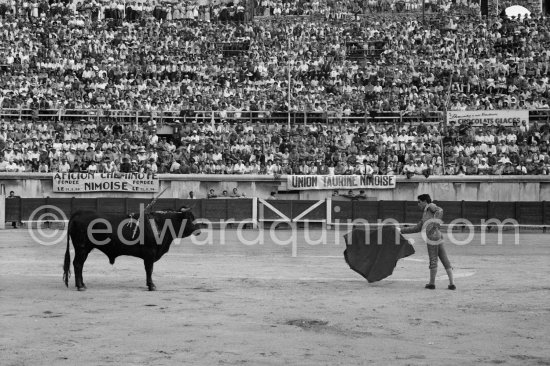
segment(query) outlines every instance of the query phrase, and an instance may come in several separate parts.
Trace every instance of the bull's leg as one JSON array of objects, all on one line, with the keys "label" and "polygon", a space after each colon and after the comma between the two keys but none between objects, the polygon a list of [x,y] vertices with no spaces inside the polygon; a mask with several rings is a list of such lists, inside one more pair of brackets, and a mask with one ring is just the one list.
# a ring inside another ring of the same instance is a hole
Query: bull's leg
[{"label": "bull's leg", "polygon": [[149,291],[155,291],[156,287],[153,282],[152,277],[154,260],[144,260],[144,264],[146,273],[146,283],[148,287]]},{"label": "bull's leg", "polygon": [[75,257],[73,262],[75,275],[75,285],[79,291],[85,291],[86,287],[83,281],[83,274],[82,276],[83,267],[89,253],[88,249],[83,248],[79,250],[75,250]]}]

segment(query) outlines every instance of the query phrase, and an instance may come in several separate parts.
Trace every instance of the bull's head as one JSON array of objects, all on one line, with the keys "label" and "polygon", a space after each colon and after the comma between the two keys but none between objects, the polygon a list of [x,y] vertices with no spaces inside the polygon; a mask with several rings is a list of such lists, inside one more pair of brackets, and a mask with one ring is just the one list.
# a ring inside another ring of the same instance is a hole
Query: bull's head
[{"label": "bull's head", "polygon": [[155,238],[158,244],[162,245],[171,243],[174,238],[185,238],[194,235],[200,235],[200,228],[195,222],[195,218],[190,209],[186,207],[183,207],[178,210],[158,211],[151,212],[148,219],[153,221],[151,224],[155,226],[154,231],[145,230],[147,232],[156,235],[161,233],[161,237],[157,238],[152,236],[148,240]]},{"label": "bull's head", "polygon": [[184,232],[184,237],[188,236],[193,235],[197,236],[201,234],[201,230],[199,226],[196,224],[194,215],[193,214],[190,207],[182,206],[179,211],[184,214],[184,220],[186,220],[186,226]]}]

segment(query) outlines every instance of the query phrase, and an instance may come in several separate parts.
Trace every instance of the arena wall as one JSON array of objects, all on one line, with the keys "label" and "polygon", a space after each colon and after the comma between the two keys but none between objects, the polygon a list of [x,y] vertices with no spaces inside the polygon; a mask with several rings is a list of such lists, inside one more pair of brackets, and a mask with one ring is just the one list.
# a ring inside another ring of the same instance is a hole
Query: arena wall
[{"label": "arena wall", "polygon": [[[427,193],[439,200],[450,201],[493,201],[506,202],[529,201],[550,201],[550,176],[432,176],[428,178],[421,177],[415,178],[397,177],[396,189],[366,189],[367,200],[401,201],[414,199],[420,193]],[[218,196],[226,189],[230,194],[235,187],[247,197],[267,198],[273,190],[278,192],[280,198],[289,199],[318,200],[330,197],[334,191],[327,190],[287,191],[287,176],[278,177],[261,175],[175,175],[165,174],[160,176],[160,191],[167,189],[162,198],[188,198],[189,191],[193,191],[196,198],[206,198],[208,191],[212,188]],[[103,197],[108,198],[151,198],[157,193],[92,192],[86,193],[54,193],[52,174],[23,173],[15,174],[5,174],[0,175],[0,182],[8,195],[11,190],[18,196],[25,198],[68,198],[72,197],[83,198]],[[340,189],[339,194],[346,194],[348,189]],[[333,197],[333,199],[346,199],[342,197]]]}]

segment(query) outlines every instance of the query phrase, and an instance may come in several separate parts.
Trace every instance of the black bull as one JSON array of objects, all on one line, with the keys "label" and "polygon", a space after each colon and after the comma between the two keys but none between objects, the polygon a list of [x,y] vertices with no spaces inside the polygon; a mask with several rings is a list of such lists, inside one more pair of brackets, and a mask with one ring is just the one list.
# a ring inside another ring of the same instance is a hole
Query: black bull
[{"label": "black bull", "polygon": [[72,215],[69,221],[67,237],[67,247],[65,255],[63,279],[67,287],[70,274],[70,262],[69,239],[72,240],[75,253],[74,261],[75,283],[78,290],[82,291],[86,289],[82,275],[83,267],[89,253],[96,248],[108,256],[110,263],[114,264],[116,257],[123,255],[133,256],[143,259],[146,273],[146,283],[150,291],[157,289],[152,280],[153,264],[167,253],[174,238],[183,238],[200,233],[200,229],[194,223],[195,219],[189,209],[183,208],[178,211],[157,211],[145,214],[138,218],[121,215],[101,215],[94,211],[79,211]]}]

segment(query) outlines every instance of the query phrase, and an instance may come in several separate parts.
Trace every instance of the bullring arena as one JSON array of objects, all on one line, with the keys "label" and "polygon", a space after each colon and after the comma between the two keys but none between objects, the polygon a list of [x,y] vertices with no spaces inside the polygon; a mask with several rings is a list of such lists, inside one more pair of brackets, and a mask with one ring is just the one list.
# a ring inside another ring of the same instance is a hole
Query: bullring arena
[{"label": "bullring arena", "polygon": [[[550,365],[550,239],[550,0],[0,0],[0,366],[41,365],[511,365]],[[369,223],[383,232],[371,246],[362,246],[358,228]],[[89,235],[97,218],[102,230],[115,222],[120,231]],[[167,222],[179,228],[174,233],[156,230]],[[97,238],[108,238],[110,243],[96,244]],[[440,255],[437,277],[432,268]]]},{"label": "bullring arena", "polygon": [[[275,230],[277,240],[285,241],[295,232],[297,244],[293,255],[292,244],[280,245],[267,238],[262,245],[242,245],[234,229],[204,231],[200,236],[179,241],[155,267],[157,292],[146,291],[142,260],[120,256],[112,267],[102,253],[93,250],[83,270],[89,291],[76,292],[72,279],[68,290],[62,282],[62,260],[65,248],[64,242],[50,246],[36,244],[26,229],[0,231],[2,277],[0,294],[2,329],[0,353],[3,365],[39,365],[109,364],[126,365],[220,364],[381,365],[493,365],[550,365],[550,354],[546,345],[550,312],[548,305],[550,242],[546,233],[528,231],[519,233],[519,244],[513,232],[506,231],[499,245],[497,233],[487,234],[486,245],[481,245],[479,232],[468,245],[448,245],[448,251],[455,268],[457,291],[447,291],[446,277],[439,273],[436,292],[423,289],[427,276],[427,257],[425,245],[414,245],[417,254],[399,261],[393,275],[384,280],[371,284],[349,269],[343,258],[344,242],[342,237],[346,229],[328,230],[326,243],[316,246],[305,244],[304,230]],[[254,240],[259,230],[244,230],[244,238]],[[46,230],[43,235],[65,235],[64,231]],[[322,232],[316,228],[309,235],[318,240]],[[457,239],[464,240],[467,234],[456,232]],[[411,239],[421,240],[418,235],[410,235]]]}]

